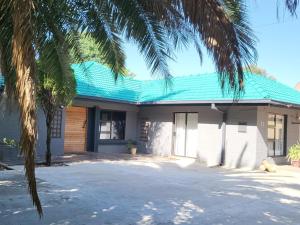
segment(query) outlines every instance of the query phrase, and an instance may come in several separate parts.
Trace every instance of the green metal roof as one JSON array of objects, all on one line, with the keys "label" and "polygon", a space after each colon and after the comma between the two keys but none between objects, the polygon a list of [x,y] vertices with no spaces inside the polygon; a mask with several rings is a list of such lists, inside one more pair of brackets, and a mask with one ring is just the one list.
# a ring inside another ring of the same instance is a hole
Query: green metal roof
[{"label": "green metal roof", "polygon": [[4,78],[0,73],[0,86],[4,86]]},{"label": "green metal roof", "polygon": [[[171,86],[166,86],[164,80],[138,80],[120,75],[116,81],[113,74],[109,68],[99,63],[89,61],[81,64],[73,64],[72,67],[74,71],[77,83],[77,93],[78,97],[91,98],[97,98],[109,101],[127,102],[134,104],[167,104],[191,103],[220,102],[232,102],[234,98],[233,92],[221,91],[217,73],[173,77]],[[300,106],[300,92],[277,81],[266,78],[257,74],[245,73],[245,91],[239,96],[239,102],[243,102],[256,103],[269,101]],[[4,84],[4,78],[0,74],[0,86]]]},{"label": "green metal roof", "polygon": [[82,64],[73,64],[72,68],[74,71],[77,83],[77,95],[89,97],[96,97],[113,100],[120,101],[125,101],[134,103],[138,101],[139,96],[141,92],[141,87],[142,81],[136,80],[129,78],[125,78],[124,76],[120,75],[116,81],[114,75],[109,68],[105,66],[95,62],[86,62]]},{"label": "green metal roof", "polygon": [[[123,101],[136,104],[190,103],[195,102],[228,102],[233,101],[234,95],[232,91],[226,91],[222,92],[217,73],[176,77],[172,78],[172,85],[167,87],[164,80],[149,80],[143,81],[121,76],[115,82],[113,74],[109,68],[95,62],[86,62],[82,64],[73,64],[72,67],[74,70],[77,82],[77,94],[82,97],[93,98],[98,98],[115,101]],[[239,97],[239,102],[250,102],[254,103],[266,100],[289,104],[300,105],[300,92],[297,91],[277,81],[266,78],[257,74],[245,73],[245,91]]]}]

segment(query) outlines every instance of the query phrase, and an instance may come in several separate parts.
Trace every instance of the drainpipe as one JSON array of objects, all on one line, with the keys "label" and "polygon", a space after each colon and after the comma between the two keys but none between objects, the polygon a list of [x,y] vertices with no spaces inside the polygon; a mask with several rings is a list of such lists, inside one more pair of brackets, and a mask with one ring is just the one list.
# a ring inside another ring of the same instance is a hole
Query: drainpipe
[{"label": "drainpipe", "polygon": [[220,166],[224,165],[225,161],[225,154],[226,138],[226,126],[227,116],[227,112],[225,111],[223,111],[216,107],[215,103],[212,103],[211,105],[211,109],[219,112],[222,113],[222,136],[221,151],[221,155]]}]

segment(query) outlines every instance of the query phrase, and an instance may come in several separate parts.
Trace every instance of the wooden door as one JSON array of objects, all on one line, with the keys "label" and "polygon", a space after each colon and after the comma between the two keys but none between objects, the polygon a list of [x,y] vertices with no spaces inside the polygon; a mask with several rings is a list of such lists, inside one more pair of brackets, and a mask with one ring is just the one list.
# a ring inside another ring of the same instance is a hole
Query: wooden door
[{"label": "wooden door", "polygon": [[64,143],[64,152],[82,152],[86,150],[86,145],[87,123],[87,109],[83,107],[68,107],[66,110],[65,128]]}]

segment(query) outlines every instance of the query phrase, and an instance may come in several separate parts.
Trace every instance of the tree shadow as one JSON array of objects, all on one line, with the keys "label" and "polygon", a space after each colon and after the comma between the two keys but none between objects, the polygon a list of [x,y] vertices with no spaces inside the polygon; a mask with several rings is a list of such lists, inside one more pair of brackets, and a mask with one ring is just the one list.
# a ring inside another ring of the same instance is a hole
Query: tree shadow
[{"label": "tree shadow", "polygon": [[300,182],[295,177],[275,173],[271,174],[255,171],[241,171],[232,169],[214,168],[204,168],[195,162],[182,168],[179,162],[164,159],[148,161],[119,160],[93,163],[83,163],[61,168],[39,168],[37,172],[39,192],[44,206],[45,216],[39,220],[26,192],[26,184],[23,174],[14,172],[5,172],[0,174],[0,218],[3,224],[50,224],[54,225],[63,224],[151,224],[224,224],[297,224],[300,220]]}]

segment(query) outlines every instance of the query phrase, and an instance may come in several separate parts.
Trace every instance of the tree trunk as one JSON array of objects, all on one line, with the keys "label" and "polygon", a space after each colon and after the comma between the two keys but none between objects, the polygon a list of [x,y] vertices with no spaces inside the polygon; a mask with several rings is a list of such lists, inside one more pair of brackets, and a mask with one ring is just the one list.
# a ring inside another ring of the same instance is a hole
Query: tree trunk
[{"label": "tree trunk", "polygon": [[51,113],[47,113],[46,118],[47,133],[46,142],[46,164],[47,166],[51,166],[51,126],[53,118],[53,115]]},{"label": "tree trunk", "polygon": [[12,45],[13,47],[13,56],[12,60],[15,67],[17,77],[16,84],[18,102],[20,111],[21,129],[20,146],[25,162],[25,173],[28,183],[28,187],[33,203],[36,207],[40,216],[42,216],[42,208],[37,191],[35,173],[35,151],[37,134],[36,119],[36,104],[35,81],[35,56],[33,47],[32,16],[34,10],[34,6],[32,0],[16,0],[12,2],[13,37]]}]

